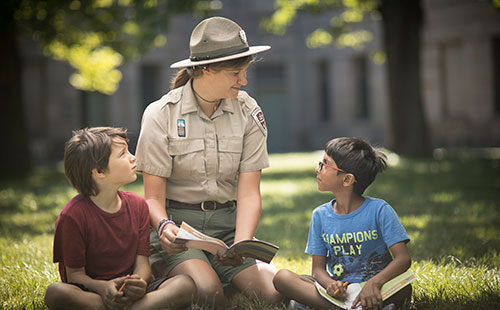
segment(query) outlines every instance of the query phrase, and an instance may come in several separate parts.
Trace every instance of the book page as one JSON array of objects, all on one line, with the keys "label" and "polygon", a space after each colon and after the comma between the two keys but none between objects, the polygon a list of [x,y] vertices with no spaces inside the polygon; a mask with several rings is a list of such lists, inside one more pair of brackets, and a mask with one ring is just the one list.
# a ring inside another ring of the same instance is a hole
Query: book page
[{"label": "book page", "polygon": [[[180,239],[180,241],[182,240],[185,245],[190,248],[194,248],[202,250],[209,252],[214,255],[218,255],[216,254],[222,255],[224,254],[226,250],[218,244],[210,242],[211,241],[197,240],[192,240]],[[177,241],[176,239],[176,243],[182,243]]]},{"label": "book page", "polygon": [[[351,309],[353,303],[356,298],[359,294],[363,286],[359,283],[352,283],[354,284],[349,284],[347,287],[347,297],[345,301],[345,303],[348,307],[348,309]],[[359,306],[352,309],[361,310],[362,308],[361,303],[359,303]]]},{"label": "book page", "polygon": [[[347,285],[347,296],[345,301],[342,301],[331,296],[327,293],[326,289],[321,286],[316,280],[314,283],[320,295],[333,304],[344,309],[350,309],[355,299],[361,291],[362,287],[359,283],[355,283]],[[361,304],[356,308],[352,308],[356,310],[361,310],[362,308]]]},{"label": "book page", "polygon": [[200,249],[207,251],[215,255],[223,255],[227,252],[228,256],[239,255],[246,257],[252,257],[265,262],[270,263],[280,247],[267,242],[254,239],[241,241],[229,247],[221,240],[202,233],[183,221],[175,239],[174,243],[184,244],[188,247]]},{"label": "book page", "polygon": [[339,307],[344,309],[348,309],[348,306],[344,302],[329,295],[324,287],[323,287],[316,281],[314,281],[314,283],[316,287],[319,294],[331,303]]},{"label": "book page", "polygon": [[222,255],[228,248],[226,244],[222,241],[216,238],[211,237],[200,232],[183,221],[177,235],[174,243],[179,243],[184,244],[189,247],[200,249],[207,251],[215,255],[220,254]]},{"label": "book page", "polygon": [[[330,302],[344,309],[350,309],[355,299],[362,289],[366,282],[349,284],[347,288],[347,297],[345,301],[339,300],[327,294],[326,289],[321,286],[318,282],[314,282],[316,287],[321,296],[322,296]],[[407,271],[387,282],[382,286],[381,291],[382,299],[385,300],[407,285],[417,279],[414,274],[411,270],[407,270]],[[357,309],[361,309],[361,305],[356,308]]]}]

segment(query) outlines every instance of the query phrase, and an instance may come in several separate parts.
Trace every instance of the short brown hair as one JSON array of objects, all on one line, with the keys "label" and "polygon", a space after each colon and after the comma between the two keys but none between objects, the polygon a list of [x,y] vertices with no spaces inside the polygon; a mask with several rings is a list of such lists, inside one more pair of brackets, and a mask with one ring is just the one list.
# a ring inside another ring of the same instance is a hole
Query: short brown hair
[{"label": "short brown hair", "polygon": [[111,154],[113,139],[118,138],[123,139],[127,141],[127,133],[126,129],[107,127],[93,127],[73,131],[73,136],[65,143],[64,160],[64,164],[65,174],[68,180],[75,189],[81,194],[85,196],[96,196],[99,192],[98,187],[92,177],[92,170],[95,169],[100,172],[105,171],[108,167],[109,158]]}]

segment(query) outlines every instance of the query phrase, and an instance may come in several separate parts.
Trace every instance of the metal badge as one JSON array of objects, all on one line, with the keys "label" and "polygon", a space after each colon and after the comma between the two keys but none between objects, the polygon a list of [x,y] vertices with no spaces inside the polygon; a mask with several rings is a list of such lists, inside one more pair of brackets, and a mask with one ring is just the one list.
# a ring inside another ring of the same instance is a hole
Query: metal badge
[{"label": "metal badge", "polygon": [[177,120],[177,124],[178,136],[181,137],[186,137],[186,129],[185,120],[183,119],[179,119]]},{"label": "metal badge", "polygon": [[248,44],[246,34],[244,30],[242,28],[239,33],[240,38],[244,44]]}]

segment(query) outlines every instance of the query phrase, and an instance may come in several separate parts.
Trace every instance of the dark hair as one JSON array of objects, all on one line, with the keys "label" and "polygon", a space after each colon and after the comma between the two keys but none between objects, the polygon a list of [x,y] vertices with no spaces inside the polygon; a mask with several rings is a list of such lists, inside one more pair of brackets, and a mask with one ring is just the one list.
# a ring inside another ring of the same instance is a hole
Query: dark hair
[{"label": "dark hair", "polygon": [[127,141],[127,133],[126,129],[107,127],[93,127],[73,131],[73,136],[65,143],[64,160],[64,164],[65,174],[68,180],[75,189],[84,196],[96,196],[99,192],[98,187],[92,177],[92,170],[95,169],[100,172],[107,170],[110,155],[111,155],[113,139],[118,138],[123,139]]},{"label": "dark hair", "polygon": [[208,64],[180,69],[174,77],[171,82],[171,90],[182,86],[186,84],[190,78],[196,77],[202,74],[201,73],[202,69],[210,68],[216,71],[231,68],[241,68],[250,63],[253,62],[253,55],[238,58],[225,61]]},{"label": "dark hair", "polygon": [[377,174],[384,171],[387,167],[386,160],[386,155],[379,150],[374,148],[367,142],[358,138],[336,138],[331,140],[326,144],[325,149],[326,154],[332,158],[337,165],[337,167],[345,171],[345,173],[351,173],[356,177],[356,182],[354,185],[354,190],[357,194],[362,195],[366,188],[374,181]]}]

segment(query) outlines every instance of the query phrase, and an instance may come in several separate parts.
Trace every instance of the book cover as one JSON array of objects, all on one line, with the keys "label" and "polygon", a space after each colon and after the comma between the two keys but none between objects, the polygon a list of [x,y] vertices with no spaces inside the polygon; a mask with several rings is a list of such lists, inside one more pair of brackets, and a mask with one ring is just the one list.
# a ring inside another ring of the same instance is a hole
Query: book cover
[{"label": "book cover", "polygon": [[[343,309],[350,309],[354,300],[362,289],[366,282],[349,284],[347,287],[347,297],[345,301],[340,300],[333,297],[329,295],[323,287],[318,282],[314,282],[315,285],[320,295],[333,304]],[[413,282],[416,278],[414,274],[411,270],[407,270],[407,271],[401,274],[387,282],[382,286],[381,291],[382,299],[385,300],[407,285]],[[359,307],[354,309],[361,309],[361,305]]]},{"label": "book cover", "polygon": [[270,263],[279,249],[279,247],[271,243],[255,239],[249,240],[243,240],[236,243],[229,247],[221,240],[202,233],[183,221],[176,238],[174,242],[177,243],[184,244],[188,247],[195,248],[207,251],[214,255],[222,255],[226,254],[230,256],[235,254],[247,257],[251,257],[267,263]]}]

